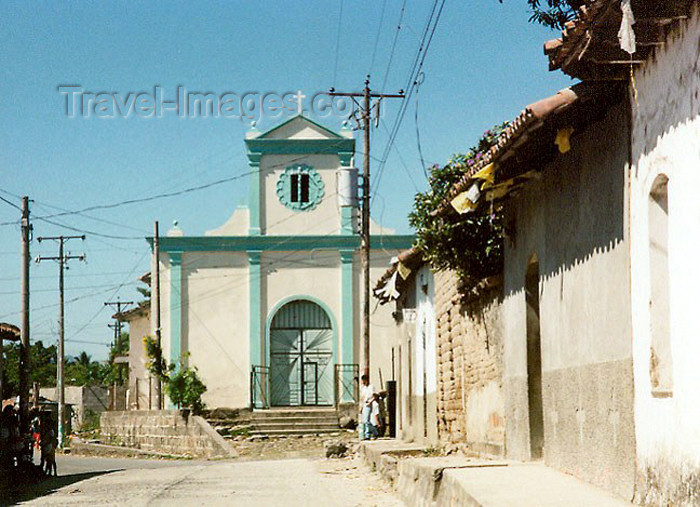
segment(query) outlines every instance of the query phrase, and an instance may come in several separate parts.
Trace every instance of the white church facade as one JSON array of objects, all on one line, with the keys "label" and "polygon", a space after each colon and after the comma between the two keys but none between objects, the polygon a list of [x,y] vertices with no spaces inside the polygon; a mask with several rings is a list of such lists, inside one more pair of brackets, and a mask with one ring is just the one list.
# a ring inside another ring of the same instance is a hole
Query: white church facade
[{"label": "white church facade", "polygon": [[[302,116],[297,116],[266,132],[250,131],[245,141],[250,169],[249,206],[238,208],[224,225],[201,236],[187,236],[177,228],[159,239],[161,332],[164,357],[170,362],[196,366],[208,389],[204,398],[208,407],[331,405],[349,398],[360,361],[362,279],[359,253],[357,171],[353,166],[355,143],[350,129],[336,133]],[[390,309],[378,306],[371,315],[371,376],[374,383],[391,378],[392,369],[391,344],[381,336],[392,323]],[[372,223],[370,277],[374,281],[386,268],[391,258],[412,244],[413,235],[396,235]]]}]

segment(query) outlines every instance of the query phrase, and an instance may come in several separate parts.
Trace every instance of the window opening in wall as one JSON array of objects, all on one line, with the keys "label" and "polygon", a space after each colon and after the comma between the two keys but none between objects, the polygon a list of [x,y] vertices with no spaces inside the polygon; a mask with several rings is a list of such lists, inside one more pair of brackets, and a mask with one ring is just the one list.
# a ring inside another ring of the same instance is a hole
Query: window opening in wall
[{"label": "window opening in wall", "polygon": [[301,197],[301,203],[305,203],[309,202],[309,174],[300,174],[301,183],[301,187],[300,191]]},{"label": "window opening in wall", "polygon": [[648,198],[648,206],[650,278],[650,297],[649,304],[651,341],[649,366],[652,394],[656,397],[671,397],[673,388],[673,377],[670,333],[669,270],[668,248],[669,236],[668,177],[664,175],[659,175],[654,182]]},{"label": "window opening in wall", "polygon": [[539,264],[537,259],[534,255],[527,268],[525,288],[526,308],[528,393],[528,400],[530,440],[530,449],[531,459],[536,460],[543,458],[544,440],[543,405],[541,351],[540,326],[539,283]]},{"label": "window opening in wall", "polygon": [[292,202],[299,202],[299,194],[298,190],[299,180],[299,174],[292,174],[290,179],[291,189],[291,193],[290,197]]},{"label": "window opening in wall", "polygon": [[290,177],[290,201],[294,203],[300,202],[301,203],[308,203],[310,191],[309,187],[310,183],[310,179],[309,174],[301,173],[303,174],[292,174]]}]

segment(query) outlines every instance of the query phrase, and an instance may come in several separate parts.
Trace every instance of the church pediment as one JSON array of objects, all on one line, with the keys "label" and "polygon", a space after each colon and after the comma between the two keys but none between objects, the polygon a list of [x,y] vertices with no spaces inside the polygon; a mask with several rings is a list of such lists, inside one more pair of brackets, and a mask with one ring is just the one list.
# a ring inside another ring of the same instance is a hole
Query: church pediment
[{"label": "church pediment", "polygon": [[254,135],[258,132],[250,132],[245,142],[250,162],[254,165],[258,164],[262,155],[269,154],[336,154],[341,157],[342,165],[348,165],[354,152],[355,142],[352,136],[352,131],[344,129],[339,134],[303,116],[299,115],[261,134]]},{"label": "church pediment", "polygon": [[298,115],[283,123],[274,127],[258,136],[257,139],[297,140],[326,139],[341,139],[342,136],[311,120],[301,115]]}]

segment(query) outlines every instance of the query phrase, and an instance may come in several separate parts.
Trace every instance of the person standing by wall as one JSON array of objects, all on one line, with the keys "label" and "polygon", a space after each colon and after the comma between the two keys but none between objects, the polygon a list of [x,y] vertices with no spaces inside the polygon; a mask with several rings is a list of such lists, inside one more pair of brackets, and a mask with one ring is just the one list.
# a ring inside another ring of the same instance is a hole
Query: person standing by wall
[{"label": "person standing by wall", "polygon": [[369,383],[369,377],[366,373],[361,376],[360,403],[360,440],[366,440],[370,438],[377,438],[378,434],[377,429],[372,421],[372,404],[376,403],[375,398],[375,389],[373,385]]}]

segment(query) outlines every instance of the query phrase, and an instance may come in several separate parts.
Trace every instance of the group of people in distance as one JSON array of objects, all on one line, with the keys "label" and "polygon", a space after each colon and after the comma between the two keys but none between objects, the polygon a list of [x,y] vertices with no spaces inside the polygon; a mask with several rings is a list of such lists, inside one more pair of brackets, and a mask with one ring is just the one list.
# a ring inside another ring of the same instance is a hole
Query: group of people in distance
[{"label": "group of people in distance", "polygon": [[30,434],[22,435],[20,426],[19,415],[13,405],[7,405],[2,411],[0,419],[0,469],[5,470],[19,469],[24,463],[33,463],[34,452],[40,451],[41,455],[40,470],[48,475],[57,475],[57,468],[55,458],[56,448],[58,443],[53,420],[49,412],[41,412],[35,409],[30,411]]},{"label": "group of people in distance", "polygon": [[369,377],[366,373],[361,376],[360,399],[360,439],[363,440],[375,439],[384,434],[385,427],[385,423],[383,415],[383,402],[386,395],[385,391],[377,392],[372,384],[369,383]]}]

